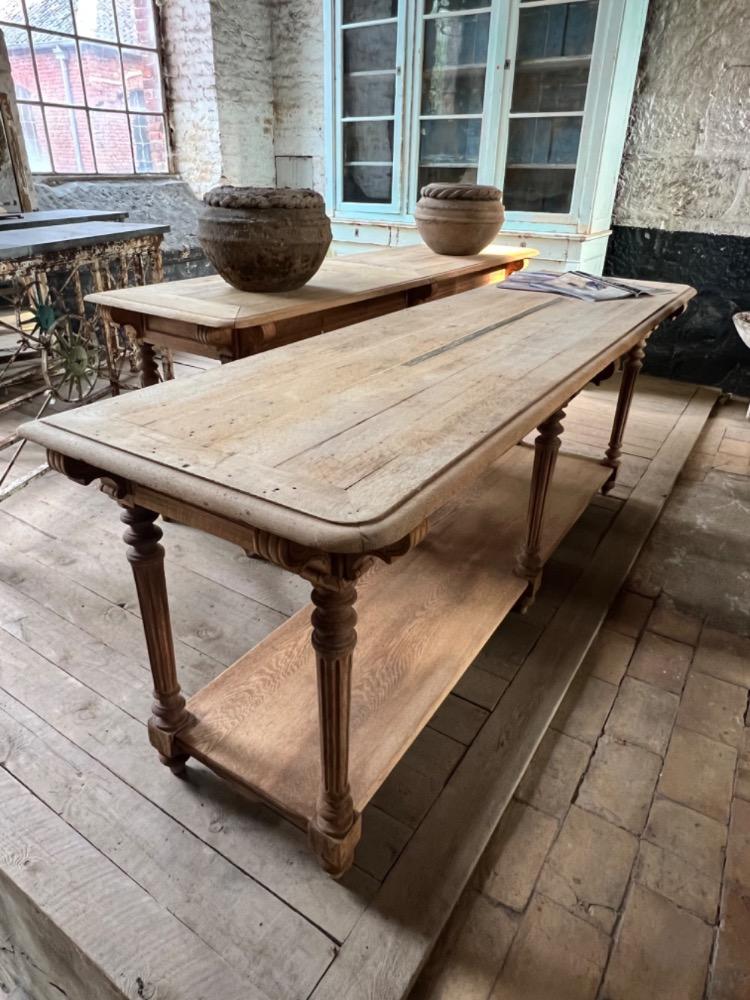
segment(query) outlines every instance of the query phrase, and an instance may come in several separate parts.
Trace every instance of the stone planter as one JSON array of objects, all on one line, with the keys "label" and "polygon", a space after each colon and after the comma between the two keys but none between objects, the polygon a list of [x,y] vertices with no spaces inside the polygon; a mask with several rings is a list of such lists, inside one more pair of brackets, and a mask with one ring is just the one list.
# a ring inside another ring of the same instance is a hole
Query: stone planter
[{"label": "stone planter", "polygon": [[493,241],[504,222],[504,210],[501,191],[495,187],[469,184],[431,183],[422,188],[420,199],[415,209],[416,226],[424,242],[436,253],[460,256],[476,254]]},{"label": "stone planter", "polygon": [[326,214],[323,198],[312,190],[219,186],[204,195],[205,206],[199,220],[199,240],[208,258],[224,279],[239,290],[257,292],[283,292],[301,287],[316,273],[323,261],[332,239],[330,221]]}]

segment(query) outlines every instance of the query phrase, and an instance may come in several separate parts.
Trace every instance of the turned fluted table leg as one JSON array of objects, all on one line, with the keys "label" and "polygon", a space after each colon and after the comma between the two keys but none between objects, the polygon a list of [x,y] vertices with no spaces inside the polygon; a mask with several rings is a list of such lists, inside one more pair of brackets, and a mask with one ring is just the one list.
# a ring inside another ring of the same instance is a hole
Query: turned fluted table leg
[{"label": "turned fluted table leg", "polygon": [[543,564],[541,553],[545,506],[558,455],[565,411],[561,409],[553,414],[538,427],[539,434],[535,440],[535,450],[527,520],[527,536],[517,560],[515,570],[517,574],[529,581],[527,590],[521,600],[520,609],[526,611],[533,601],[540,584]]},{"label": "turned fluted table leg", "polygon": [[615,485],[621,458],[624,433],[629,413],[637,377],[643,365],[645,340],[635,345],[625,356],[620,387],[609,445],[604,458],[602,464],[611,468],[612,472],[602,489],[602,493],[608,493]]},{"label": "turned fluted table leg", "polygon": [[121,519],[127,527],[123,537],[128,547],[127,556],[133,571],[143,623],[154,686],[154,701],[148,726],[150,741],[159,753],[161,761],[177,775],[184,773],[187,755],[178,751],[175,745],[175,735],[191,721],[178,683],[164,569],[164,549],[159,543],[163,533],[154,522],[158,515],[150,510],[136,506],[122,509]]},{"label": "turned fluted table leg", "polygon": [[159,370],[153,345],[143,339],[139,339],[138,344],[138,366],[140,374],[142,387],[147,387],[159,383]]},{"label": "turned fluted table leg", "polygon": [[361,818],[354,810],[348,775],[349,732],[352,658],[356,642],[355,586],[348,581],[338,580],[335,588],[313,587],[312,644],[316,653],[321,753],[321,784],[314,818],[310,820],[308,831],[310,842],[324,870],[336,877],[342,875],[352,864],[355,848],[361,834]]}]

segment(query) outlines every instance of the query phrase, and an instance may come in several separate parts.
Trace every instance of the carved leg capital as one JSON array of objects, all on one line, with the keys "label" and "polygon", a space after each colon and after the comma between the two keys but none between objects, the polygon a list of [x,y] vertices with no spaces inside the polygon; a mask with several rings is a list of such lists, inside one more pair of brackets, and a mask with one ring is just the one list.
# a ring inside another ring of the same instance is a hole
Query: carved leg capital
[{"label": "carved leg capital", "polygon": [[321,783],[315,815],[309,822],[308,831],[310,842],[323,868],[335,877],[341,876],[352,864],[355,848],[361,833],[361,818],[355,813],[348,779],[349,731],[352,657],[356,642],[356,589],[351,582],[340,580],[330,587],[319,586],[313,587],[312,644],[316,653],[321,751]]},{"label": "carved leg capital", "polygon": [[160,528],[154,523],[158,515],[150,510],[137,506],[123,509],[121,519],[126,526],[123,538],[128,547],[127,556],[133,571],[146,640],[154,687],[154,701],[148,727],[150,741],[159,753],[160,759],[177,775],[184,773],[187,755],[179,751],[176,742],[177,733],[192,721],[178,683],[163,563],[165,551],[159,543],[162,536]]}]

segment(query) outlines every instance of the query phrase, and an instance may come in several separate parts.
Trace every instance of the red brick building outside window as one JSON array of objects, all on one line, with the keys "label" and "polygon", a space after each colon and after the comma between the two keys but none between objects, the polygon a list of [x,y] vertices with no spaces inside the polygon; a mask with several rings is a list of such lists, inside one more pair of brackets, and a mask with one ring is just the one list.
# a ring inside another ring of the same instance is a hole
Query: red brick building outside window
[{"label": "red brick building outside window", "polygon": [[23,132],[33,173],[83,174],[137,174],[168,173],[169,163],[163,89],[153,0],[0,0],[0,25],[7,43]]}]

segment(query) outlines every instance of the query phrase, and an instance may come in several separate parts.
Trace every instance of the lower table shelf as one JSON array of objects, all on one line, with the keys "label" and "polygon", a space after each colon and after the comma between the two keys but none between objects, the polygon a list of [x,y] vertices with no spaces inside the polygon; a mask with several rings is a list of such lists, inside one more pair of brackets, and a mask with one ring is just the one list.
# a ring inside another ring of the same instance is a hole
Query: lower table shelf
[{"label": "lower table shelf", "polygon": [[[513,573],[514,559],[524,537],[534,449],[519,445],[495,463],[470,493],[441,511],[424,542],[392,566],[375,568],[362,582],[357,603],[359,640],[354,655],[351,712],[350,780],[355,810],[362,810],[525,590],[525,582]],[[320,778],[318,715],[315,660],[310,641],[310,605],[301,610],[187,702],[196,724],[178,734],[180,748],[222,775],[247,787],[303,827],[314,813]],[[547,503],[543,544],[544,559],[548,558],[612,471],[591,459],[560,455]]]}]

